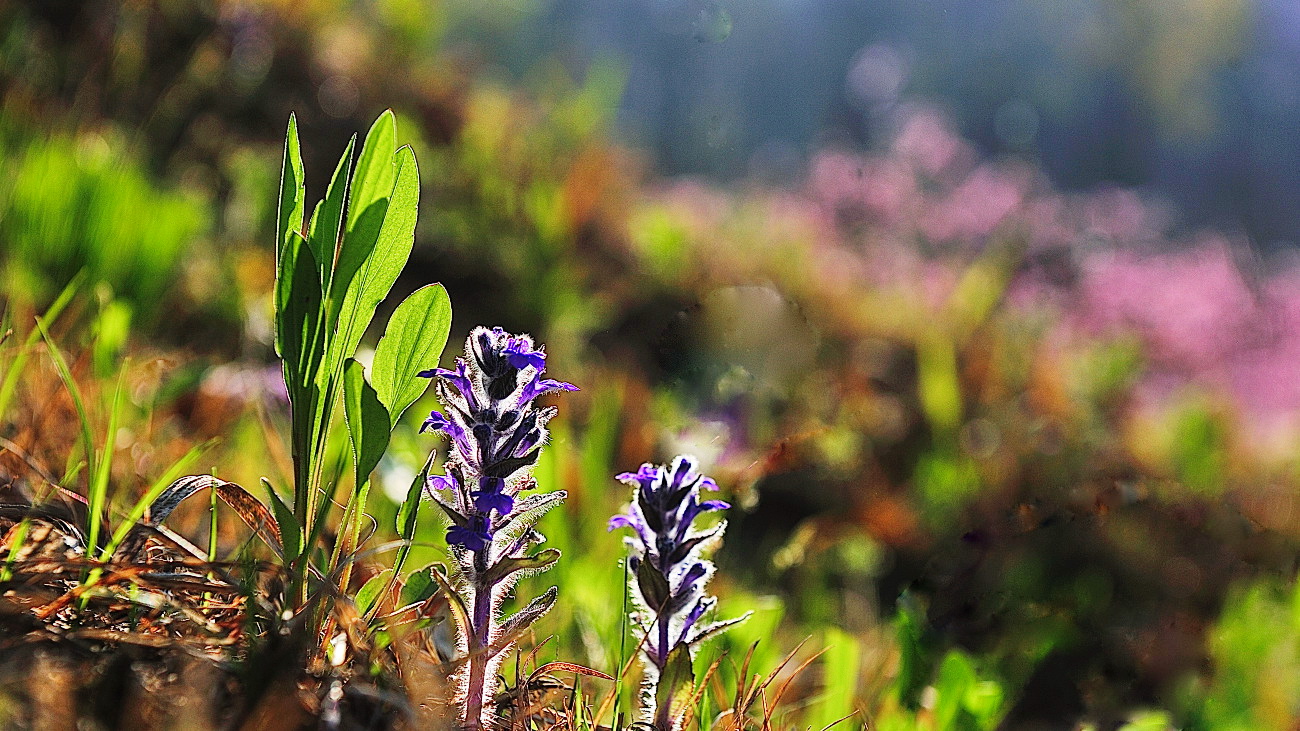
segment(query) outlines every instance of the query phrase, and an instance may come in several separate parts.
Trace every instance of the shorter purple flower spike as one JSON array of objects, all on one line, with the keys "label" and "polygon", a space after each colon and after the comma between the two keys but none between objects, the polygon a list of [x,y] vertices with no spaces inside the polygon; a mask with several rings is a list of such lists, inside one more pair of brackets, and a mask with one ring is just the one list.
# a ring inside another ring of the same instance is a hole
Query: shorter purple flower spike
[{"label": "shorter purple flower spike", "polygon": [[[679,729],[681,720],[667,704],[656,706],[656,699],[672,698],[677,688],[661,689],[658,683],[675,656],[689,660],[693,645],[745,618],[715,622],[703,627],[696,626],[703,615],[717,603],[705,593],[705,587],[715,568],[701,553],[722,538],[726,523],[698,531],[692,523],[701,513],[727,509],[731,505],[721,500],[700,501],[700,489],[717,490],[716,482],[700,474],[695,458],[678,455],[668,467],[643,464],[637,472],[618,474],[617,479],[633,487],[633,498],[626,513],[612,516],[607,529],[632,528],[636,534],[625,539],[634,551],[628,562],[630,590],[640,610],[633,618],[645,634],[641,647],[646,664],[643,696],[647,703],[646,711],[656,729]],[[684,681],[676,674],[672,675],[676,684]]]}]

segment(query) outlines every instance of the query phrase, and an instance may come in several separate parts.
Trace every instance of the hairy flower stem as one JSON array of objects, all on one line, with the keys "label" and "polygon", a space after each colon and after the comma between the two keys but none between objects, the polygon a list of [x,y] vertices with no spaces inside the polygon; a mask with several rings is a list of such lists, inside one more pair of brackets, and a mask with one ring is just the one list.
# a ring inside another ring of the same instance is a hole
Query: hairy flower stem
[{"label": "hairy flower stem", "polygon": [[[476,582],[472,618],[472,631],[467,633],[470,639],[468,648],[469,664],[468,694],[465,704],[465,721],[464,728],[470,731],[478,731],[481,727],[481,722],[485,679],[487,666],[490,659],[488,649],[492,608],[492,587],[486,586],[481,582]],[[476,564],[482,564],[478,567],[477,575],[481,577],[487,568],[483,555],[479,554],[476,558]]]},{"label": "hairy flower stem", "polygon": [[[671,713],[671,708],[669,704],[660,704],[657,709],[654,720],[654,725],[657,731],[671,731],[673,723]],[[665,612],[658,615],[658,622],[659,648],[669,648],[669,636],[671,615]],[[662,675],[666,662],[666,655],[662,655],[652,659],[659,668],[659,674]]]}]

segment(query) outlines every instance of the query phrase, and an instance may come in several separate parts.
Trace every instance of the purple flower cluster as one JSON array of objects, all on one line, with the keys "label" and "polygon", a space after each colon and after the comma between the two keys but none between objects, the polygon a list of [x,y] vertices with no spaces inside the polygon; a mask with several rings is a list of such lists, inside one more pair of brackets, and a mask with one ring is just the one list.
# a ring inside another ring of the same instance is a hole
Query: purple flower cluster
[{"label": "purple flower cluster", "polygon": [[574,385],[541,377],[545,369],[545,352],[526,335],[512,335],[499,328],[477,328],[468,336],[465,358],[458,359],[455,368],[424,371],[420,376],[437,378],[437,393],[447,412],[432,412],[420,431],[440,431],[450,438],[452,449],[446,464],[446,475],[429,477],[429,487],[452,497],[439,500],[454,521],[447,534],[448,542],[474,552],[484,552],[515,510],[518,493],[534,485],[528,470],[535,464],[547,436],[546,423],[557,413],[554,407],[538,408],[534,399],[547,393],[578,390]]},{"label": "purple flower cluster", "polygon": [[645,634],[642,650],[647,662],[644,693],[648,712],[653,714],[658,728],[675,728],[677,709],[672,707],[675,690],[658,687],[665,671],[677,656],[688,669],[691,647],[744,618],[699,625],[698,621],[716,605],[716,599],[704,593],[715,566],[700,553],[720,539],[725,529],[725,521],[707,530],[694,530],[693,521],[703,513],[730,508],[723,500],[701,500],[701,489],[717,490],[716,482],[700,473],[694,457],[677,456],[669,467],[644,464],[637,473],[622,473],[617,479],[634,487],[634,496],[627,513],[611,517],[608,529],[631,528],[635,534],[627,539],[634,552],[629,559],[633,597],[642,610],[633,617]]},{"label": "purple flower cluster", "polygon": [[420,376],[437,378],[437,394],[446,408],[445,413],[433,411],[421,429],[444,433],[452,443],[444,475],[429,477],[430,494],[452,521],[446,536],[457,565],[455,598],[467,611],[460,620],[459,648],[466,658],[457,680],[464,711],[464,729],[476,730],[491,722],[490,709],[500,663],[519,635],[550,609],[556,598],[555,587],[507,618],[500,615],[501,604],[520,576],[544,570],[560,558],[555,548],[529,554],[530,549],[545,540],[534,528],[543,515],[567,497],[562,489],[521,498],[519,493],[537,486],[531,472],[547,439],[547,423],[556,413],[555,407],[538,407],[536,398],[547,393],[578,390],[573,385],[543,377],[546,353],[526,335],[512,335],[499,328],[478,328],[469,333],[465,358],[458,359],[454,368],[421,372]]}]

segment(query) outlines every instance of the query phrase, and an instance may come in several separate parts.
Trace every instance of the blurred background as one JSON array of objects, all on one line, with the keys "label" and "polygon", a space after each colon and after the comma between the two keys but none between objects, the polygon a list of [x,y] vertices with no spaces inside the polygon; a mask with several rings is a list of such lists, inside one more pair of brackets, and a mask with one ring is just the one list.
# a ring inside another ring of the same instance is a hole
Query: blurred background
[{"label": "blurred background", "polygon": [[[717,585],[725,615],[755,609],[755,618],[718,644],[738,656],[761,638],[755,666],[767,671],[807,636],[804,654],[830,649],[791,685],[787,722],[820,727],[854,711],[880,728],[1292,728],[1300,719],[1300,505],[1297,500],[1300,435],[1300,135],[1300,9],[1284,0],[1085,0],[1080,2],[844,0],[172,0],[48,1],[0,5],[0,258],[8,316],[21,333],[78,271],[88,278],[61,335],[89,378],[105,378],[128,356],[140,426],[119,440],[119,489],[129,490],[193,442],[221,435],[213,466],[246,485],[284,468],[284,452],[264,435],[284,422],[271,341],[272,229],[285,120],[297,113],[311,197],[320,197],[346,139],[391,106],[402,142],[415,147],[423,186],[415,255],[392,300],[435,279],[448,286],[455,314],[452,345],[477,323],[530,332],[547,344],[553,373],[584,388],[564,401],[544,476],[575,495],[547,532],[567,556],[544,580],[561,584],[568,607],[547,618],[558,657],[607,669],[618,664],[620,545],[602,526],[628,495],[610,476],[684,451],[697,454],[735,502]],[[38,418],[53,377],[33,371],[7,419],[7,437],[59,465],[64,431]],[[401,492],[433,443],[410,428],[397,434],[383,482]]]}]

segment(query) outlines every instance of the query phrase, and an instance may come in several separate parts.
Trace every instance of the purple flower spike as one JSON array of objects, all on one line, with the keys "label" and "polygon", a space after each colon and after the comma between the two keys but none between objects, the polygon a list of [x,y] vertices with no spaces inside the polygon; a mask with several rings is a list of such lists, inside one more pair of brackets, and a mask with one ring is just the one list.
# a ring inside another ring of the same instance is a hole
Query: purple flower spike
[{"label": "purple flower spike", "polygon": [[625,539],[634,551],[628,562],[630,590],[640,611],[632,617],[645,634],[641,646],[645,665],[643,697],[647,719],[655,729],[679,730],[682,720],[668,704],[656,707],[656,698],[674,698],[676,688],[664,695],[659,687],[661,677],[672,677],[676,683],[686,682],[677,674],[663,674],[675,656],[688,662],[693,648],[700,641],[744,619],[744,617],[698,626],[699,621],[717,602],[705,593],[705,587],[714,570],[713,563],[701,556],[704,549],[720,540],[726,523],[698,531],[692,524],[701,513],[727,509],[731,505],[721,500],[700,501],[700,489],[717,490],[716,482],[700,474],[694,457],[677,456],[670,466],[642,465],[638,472],[618,474],[617,479],[635,488],[627,512],[610,518],[608,529],[632,528],[636,534]]},{"label": "purple flower spike", "polygon": [[459,620],[460,650],[466,657],[457,679],[463,704],[462,728],[479,730],[489,721],[500,662],[513,642],[502,636],[502,621],[522,629],[546,612],[555,598],[555,589],[531,602],[507,621],[501,617],[501,604],[525,567],[535,571],[554,561],[554,552],[528,553],[544,538],[534,529],[544,512],[563,501],[564,491],[519,498],[520,492],[537,487],[531,472],[548,437],[547,423],[556,413],[555,407],[537,405],[536,398],[547,393],[577,390],[570,384],[541,377],[546,365],[544,349],[525,335],[512,335],[499,328],[478,327],[467,338],[465,356],[456,360],[454,368],[425,371],[419,375],[432,378],[444,410],[432,412],[421,431],[435,431],[449,437],[450,449],[445,465],[447,477],[429,477],[430,493],[453,523],[446,533],[456,565],[456,591],[469,611]]}]

